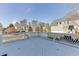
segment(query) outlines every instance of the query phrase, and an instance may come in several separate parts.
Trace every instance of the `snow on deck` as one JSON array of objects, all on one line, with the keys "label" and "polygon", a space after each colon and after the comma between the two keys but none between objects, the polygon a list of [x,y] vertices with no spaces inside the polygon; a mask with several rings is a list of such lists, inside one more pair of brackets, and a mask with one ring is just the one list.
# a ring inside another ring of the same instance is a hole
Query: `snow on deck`
[{"label": "snow on deck", "polygon": [[40,37],[32,37],[34,38],[30,38],[27,40],[22,40],[10,42],[2,44],[0,44],[0,55],[7,54],[9,56],[55,56],[53,55],[57,56],[61,56],[64,55],[62,56],[68,55],[66,56],[73,55],[71,56],[78,55],[79,55],[79,49],[73,47],[58,43],[54,41],[46,40],[49,38],[46,38],[42,37],[44,38]]}]

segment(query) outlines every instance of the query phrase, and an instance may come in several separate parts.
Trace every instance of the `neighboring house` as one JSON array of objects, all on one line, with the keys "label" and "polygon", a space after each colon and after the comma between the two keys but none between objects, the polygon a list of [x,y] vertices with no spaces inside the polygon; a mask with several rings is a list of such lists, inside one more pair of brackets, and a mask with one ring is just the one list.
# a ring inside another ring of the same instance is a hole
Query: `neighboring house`
[{"label": "neighboring house", "polygon": [[28,31],[28,27],[27,22],[25,19],[19,22],[16,22],[15,24],[15,28],[17,32],[24,32],[22,31],[27,32]]},{"label": "neighboring house", "polygon": [[60,33],[74,33],[78,34],[79,32],[79,15],[78,10],[74,10],[76,11],[70,12],[63,17],[57,20],[53,21],[53,23],[51,25],[51,32],[53,32],[57,33],[55,32]]},{"label": "neighboring house", "polygon": [[15,32],[15,28],[13,24],[10,24],[7,28],[3,29],[3,33],[14,33]]},{"label": "neighboring house", "polygon": [[50,32],[50,27],[48,23],[39,22],[34,20],[33,20],[31,25],[33,29],[33,32]]},{"label": "neighboring house", "polygon": [[20,32],[21,28],[20,23],[18,22],[16,22],[15,25],[16,32]]},{"label": "neighboring house", "polygon": [[38,21],[34,20],[32,20],[31,24],[28,26],[32,25],[31,26],[33,30],[33,32],[36,32],[37,30],[38,25]]},{"label": "neighboring house", "polygon": [[51,24],[51,32],[60,33],[64,33],[63,24],[63,22],[58,21],[59,19],[55,21]]},{"label": "neighboring house", "polygon": [[25,33],[27,26],[27,22],[25,18],[24,20],[20,21],[21,31],[24,31]]}]

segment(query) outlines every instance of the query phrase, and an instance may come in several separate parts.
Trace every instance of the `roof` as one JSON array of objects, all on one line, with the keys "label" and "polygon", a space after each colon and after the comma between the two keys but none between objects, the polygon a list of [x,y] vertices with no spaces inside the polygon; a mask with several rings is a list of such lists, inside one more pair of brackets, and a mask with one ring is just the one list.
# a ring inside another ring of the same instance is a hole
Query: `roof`
[{"label": "roof", "polygon": [[54,20],[51,25],[53,25],[54,27],[55,23],[63,21],[68,21],[79,20],[79,13],[78,12],[79,10],[71,10],[73,11],[69,11],[66,15],[61,18]]}]

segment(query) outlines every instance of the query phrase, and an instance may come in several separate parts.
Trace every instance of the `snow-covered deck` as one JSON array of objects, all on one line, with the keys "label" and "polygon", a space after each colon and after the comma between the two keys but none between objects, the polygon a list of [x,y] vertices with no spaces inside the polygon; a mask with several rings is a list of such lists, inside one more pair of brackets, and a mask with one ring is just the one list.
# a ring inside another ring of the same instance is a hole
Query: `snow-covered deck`
[{"label": "snow-covered deck", "polygon": [[32,37],[27,40],[24,40],[14,41],[2,44],[0,44],[0,55],[7,54],[9,56],[55,56],[53,55],[58,56],[64,55],[62,56],[68,55],[66,56],[73,55],[71,56],[75,55],[79,55],[79,49],[77,48],[76,48],[66,45],[59,43],[57,43],[57,42],[53,40],[54,41],[46,40],[49,38],[43,37]]}]

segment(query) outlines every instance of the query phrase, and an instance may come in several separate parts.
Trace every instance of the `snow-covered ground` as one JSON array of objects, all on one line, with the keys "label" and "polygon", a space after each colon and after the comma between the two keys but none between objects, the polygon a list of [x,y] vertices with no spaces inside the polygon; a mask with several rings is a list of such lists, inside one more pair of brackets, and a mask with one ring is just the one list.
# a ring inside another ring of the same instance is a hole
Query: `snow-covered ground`
[{"label": "snow-covered ground", "polygon": [[32,37],[27,40],[24,40],[14,41],[6,43],[0,44],[0,55],[7,54],[9,56],[55,56],[53,55],[58,56],[62,56],[63,54],[63,56],[67,55],[68,56],[73,55],[71,56],[78,55],[79,55],[79,49],[77,48],[76,48],[66,45],[59,43],[58,43],[55,41],[46,40],[49,38],[43,37]]},{"label": "snow-covered ground", "polygon": [[0,36],[1,40],[0,38],[0,43],[11,42],[9,41],[21,40],[25,38],[34,37],[40,36],[41,37],[47,37],[48,34],[47,33],[43,33],[39,32],[41,33],[35,32],[25,32],[27,33],[23,32],[25,33],[17,33],[5,34],[1,34]]}]

